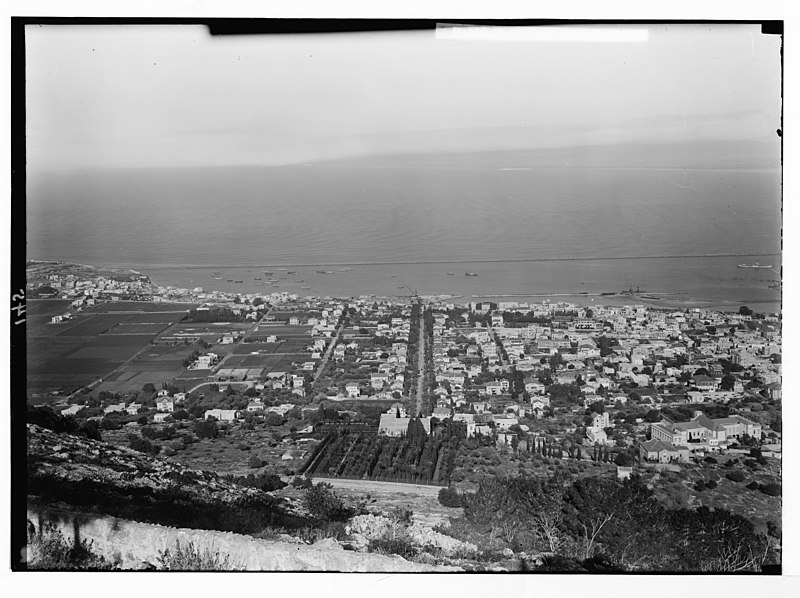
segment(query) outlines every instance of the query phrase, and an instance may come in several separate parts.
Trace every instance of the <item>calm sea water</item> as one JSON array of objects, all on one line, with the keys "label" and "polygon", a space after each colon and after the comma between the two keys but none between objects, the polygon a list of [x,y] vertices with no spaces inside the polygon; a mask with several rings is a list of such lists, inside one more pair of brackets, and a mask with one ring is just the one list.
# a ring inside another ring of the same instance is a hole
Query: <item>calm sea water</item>
[{"label": "calm sea water", "polygon": [[[781,294],[768,286],[780,279],[780,171],[774,168],[729,167],[731,162],[683,165],[673,152],[667,159],[643,161],[632,154],[607,160],[571,154],[515,152],[456,156],[362,159],[301,166],[51,173],[30,177],[27,210],[28,259],[54,259],[139,269],[163,284],[249,292],[280,290],[319,295],[406,294],[406,286],[423,294],[445,293],[464,296],[497,294],[598,293],[639,286],[644,290],[719,303],[747,301],[776,308]],[[737,269],[736,263],[757,261],[774,264],[775,271]],[[265,283],[264,270],[274,271],[278,287]],[[317,269],[332,270],[335,274],[318,274]],[[299,272],[289,276],[280,266]]]}]

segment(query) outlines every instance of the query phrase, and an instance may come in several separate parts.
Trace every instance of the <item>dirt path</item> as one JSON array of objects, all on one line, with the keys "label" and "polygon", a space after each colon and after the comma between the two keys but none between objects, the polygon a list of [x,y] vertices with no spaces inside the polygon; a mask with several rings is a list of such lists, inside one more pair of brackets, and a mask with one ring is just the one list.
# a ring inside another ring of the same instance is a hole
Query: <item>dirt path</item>
[{"label": "dirt path", "polygon": [[378,481],[318,477],[314,477],[315,482],[325,482],[330,484],[335,488],[373,493],[402,493],[433,497],[437,497],[442,486],[434,486]]}]

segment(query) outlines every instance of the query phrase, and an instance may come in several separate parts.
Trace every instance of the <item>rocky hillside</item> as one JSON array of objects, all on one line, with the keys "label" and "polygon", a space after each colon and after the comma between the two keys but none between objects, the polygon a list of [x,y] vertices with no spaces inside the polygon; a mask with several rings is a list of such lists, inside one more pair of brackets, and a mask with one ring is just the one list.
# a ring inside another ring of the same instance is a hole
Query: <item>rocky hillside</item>
[{"label": "rocky hillside", "polygon": [[281,501],[264,492],[225,481],[212,472],[194,470],[132,450],[68,434],[59,434],[32,424],[27,425],[27,471],[28,493],[48,502],[60,502],[92,509],[101,513],[159,524],[248,533],[257,532],[267,525],[284,522],[293,516]]}]

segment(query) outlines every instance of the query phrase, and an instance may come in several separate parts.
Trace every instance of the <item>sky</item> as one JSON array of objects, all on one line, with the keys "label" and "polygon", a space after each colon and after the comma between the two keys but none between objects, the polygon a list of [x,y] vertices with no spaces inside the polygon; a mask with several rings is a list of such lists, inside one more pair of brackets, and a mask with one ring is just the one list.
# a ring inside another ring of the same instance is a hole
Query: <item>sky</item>
[{"label": "sky", "polygon": [[781,112],[779,37],[761,35],[757,25],[662,25],[631,25],[624,31],[643,41],[605,42],[439,39],[433,31],[354,34],[211,37],[203,26],[106,26],[36,25],[26,28],[26,69],[28,171],[105,167],[167,167],[304,163],[353,156],[547,147],[570,145],[713,140],[774,140]]}]

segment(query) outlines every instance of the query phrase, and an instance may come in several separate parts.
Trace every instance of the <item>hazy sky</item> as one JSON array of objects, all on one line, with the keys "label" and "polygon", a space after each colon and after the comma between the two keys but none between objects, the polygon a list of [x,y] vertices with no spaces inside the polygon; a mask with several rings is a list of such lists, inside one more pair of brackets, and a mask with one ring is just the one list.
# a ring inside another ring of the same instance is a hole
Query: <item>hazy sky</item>
[{"label": "hazy sky", "polygon": [[77,168],[97,166],[174,166],[294,163],[357,155],[531,147],[572,144],[717,139],[773,139],[780,124],[780,37],[761,35],[757,25],[630,26],[645,31],[642,43],[436,40],[433,31],[368,34],[211,37],[203,26],[28,26],[26,30],[28,169]]}]

